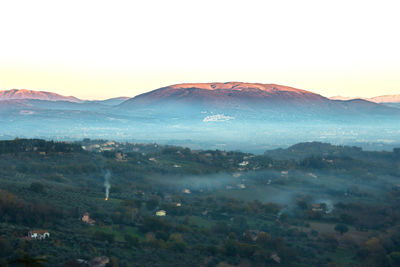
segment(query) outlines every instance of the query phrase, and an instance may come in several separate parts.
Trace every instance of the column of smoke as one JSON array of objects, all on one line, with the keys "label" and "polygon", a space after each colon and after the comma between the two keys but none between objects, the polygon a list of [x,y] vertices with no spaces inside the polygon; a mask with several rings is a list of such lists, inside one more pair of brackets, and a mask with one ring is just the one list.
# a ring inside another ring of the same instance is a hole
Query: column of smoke
[{"label": "column of smoke", "polygon": [[105,200],[107,201],[109,197],[109,191],[111,186],[110,185],[109,180],[111,176],[111,174],[107,169],[107,171],[104,177],[105,178],[104,182],[105,192]]}]

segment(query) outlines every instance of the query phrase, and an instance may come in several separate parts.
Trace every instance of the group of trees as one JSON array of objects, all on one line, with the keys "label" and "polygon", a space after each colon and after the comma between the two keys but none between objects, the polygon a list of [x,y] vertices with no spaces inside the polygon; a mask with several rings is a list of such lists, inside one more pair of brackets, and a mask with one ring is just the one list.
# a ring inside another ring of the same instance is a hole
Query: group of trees
[{"label": "group of trees", "polygon": [[[56,224],[60,222],[64,216],[63,211],[51,205],[41,202],[33,202],[29,203],[20,199],[18,199],[15,195],[4,190],[0,190],[0,222],[4,222],[8,223],[19,224],[30,226],[38,226],[51,223]],[[42,190],[42,187],[38,187],[39,190]]]},{"label": "group of trees", "polygon": [[11,140],[4,140],[0,141],[0,154],[10,153],[27,152],[47,152],[45,153],[52,152],[81,152],[82,150],[81,146],[77,144],[61,142],[47,141],[40,139],[17,139]]}]

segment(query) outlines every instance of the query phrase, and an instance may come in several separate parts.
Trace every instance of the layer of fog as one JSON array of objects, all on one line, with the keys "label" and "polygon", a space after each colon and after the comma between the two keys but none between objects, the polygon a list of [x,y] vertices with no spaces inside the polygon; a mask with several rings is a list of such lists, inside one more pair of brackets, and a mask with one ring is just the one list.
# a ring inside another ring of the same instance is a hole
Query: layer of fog
[{"label": "layer of fog", "polygon": [[367,179],[362,177],[356,177],[349,175],[337,175],[326,172],[320,172],[292,171],[255,171],[236,173],[227,173],[206,175],[179,177],[154,177],[149,180],[157,191],[178,193],[196,196],[221,196],[248,201],[258,200],[265,203],[276,203],[284,207],[294,207],[299,200],[305,200],[311,203],[326,205],[326,212],[332,212],[335,203],[340,202],[349,202],[367,196],[379,197],[398,181],[395,177],[385,176]]}]

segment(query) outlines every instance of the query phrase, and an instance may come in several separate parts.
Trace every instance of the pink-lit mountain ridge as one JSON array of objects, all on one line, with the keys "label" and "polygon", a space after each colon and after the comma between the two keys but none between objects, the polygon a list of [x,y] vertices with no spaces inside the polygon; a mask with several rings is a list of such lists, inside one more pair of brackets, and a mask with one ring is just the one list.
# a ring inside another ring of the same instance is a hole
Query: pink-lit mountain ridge
[{"label": "pink-lit mountain ridge", "polygon": [[0,91],[0,100],[5,100],[26,99],[34,99],[38,100],[55,101],[62,101],[77,102],[81,102],[83,101],[73,96],[65,96],[50,92],[41,91],[37,91],[24,89],[10,89],[12,90],[8,90]]},{"label": "pink-lit mountain ridge", "polygon": [[25,89],[13,89],[7,90],[0,91],[0,109],[31,109],[54,110],[94,110],[105,109],[111,106],[115,106],[129,99],[129,97],[117,97],[104,100],[83,100],[73,96],[66,96],[50,92],[29,90]]},{"label": "pink-lit mountain ridge", "polygon": [[301,120],[314,118],[335,119],[355,116],[388,115],[397,114],[400,110],[359,99],[346,101],[329,99],[318,94],[308,91],[291,87],[274,84],[248,83],[238,82],[227,82],[225,83],[187,83],[168,86],[139,95],[120,104],[118,108],[127,112],[137,112],[145,110],[153,114],[166,114],[170,113],[179,116],[193,117],[201,111],[215,112],[225,112],[236,117],[249,118],[261,118],[276,120]]},{"label": "pink-lit mountain ridge", "polygon": [[369,98],[364,98],[360,97],[354,98],[351,97],[337,96],[330,97],[329,99],[334,100],[344,100],[363,99],[371,102],[378,103],[400,103],[400,94],[396,94],[398,95],[387,95],[377,96]]},{"label": "pink-lit mountain ridge", "polygon": [[233,82],[225,83],[189,83],[173,85],[154,90],[144,94],[139,95],[121,104],[121,106],[149,105],[160,104],[167,101],[184,104],[185,103],[194,103],[207,105],[224,106],[231,106],[249,104],[254,104],[263,102],[278,103],[299,103],[312,105],[328,100],[322,96],[308,91],[280,85],[272,84],[249,83]]}]

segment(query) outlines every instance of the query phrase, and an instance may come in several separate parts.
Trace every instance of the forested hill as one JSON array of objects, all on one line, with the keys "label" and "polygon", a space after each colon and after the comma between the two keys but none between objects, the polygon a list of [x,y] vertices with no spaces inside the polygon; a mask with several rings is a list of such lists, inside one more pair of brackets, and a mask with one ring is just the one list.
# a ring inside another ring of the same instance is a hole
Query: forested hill
[{"label": "forested hill", "polygon": [[[103,140],[86,140],[68,143],[30,139],[0,141],[0,265],[13,266],[13,262],[35,262],[36,266],[89,266],[98,259],[108,260],[110,266],[334,266],[400,266],[400,150],[392,152],[371,152],[352,147],[342,147],[319,143],[298,144],[289,149],[283,149],[278,152],[289,159],[279,159],[264,155],[256,155],[234,151],[208,150],[192,150],[184,147],[147,144],[121,143]],[[50,237],[43,240],[35,240],[28,237],[28,231],[43,230],[50,232]],[[105,201],[107,184],[109,196]],[[298,159],[291,159],[294,152]]]},{"label": "forested hill", "polygon": [[73,143],[58,142],[41,140],[42,139],[15,139],[13,140],[8,140],[0,141],[0,154],[7,153],[30,152],[47,152],[45,153],[52,152],[80,152],[83,150],[79,144]]},{"label": "forested hill", "polygon": [[285,160],[290,159],[301,160],[311,156],[327,156],[346,157],[359,158],[378,157],[393,156],[400,155],[400,148],[394,148],[393,152],[383,151],[363,151],[362,148],[355,146],[351,146],[333,145],[328,143],[316,142],[305,142],[296,144],[285,149],[279,148],[280,149],[269,150],[265,151],[264,155],[276,159]]}]

